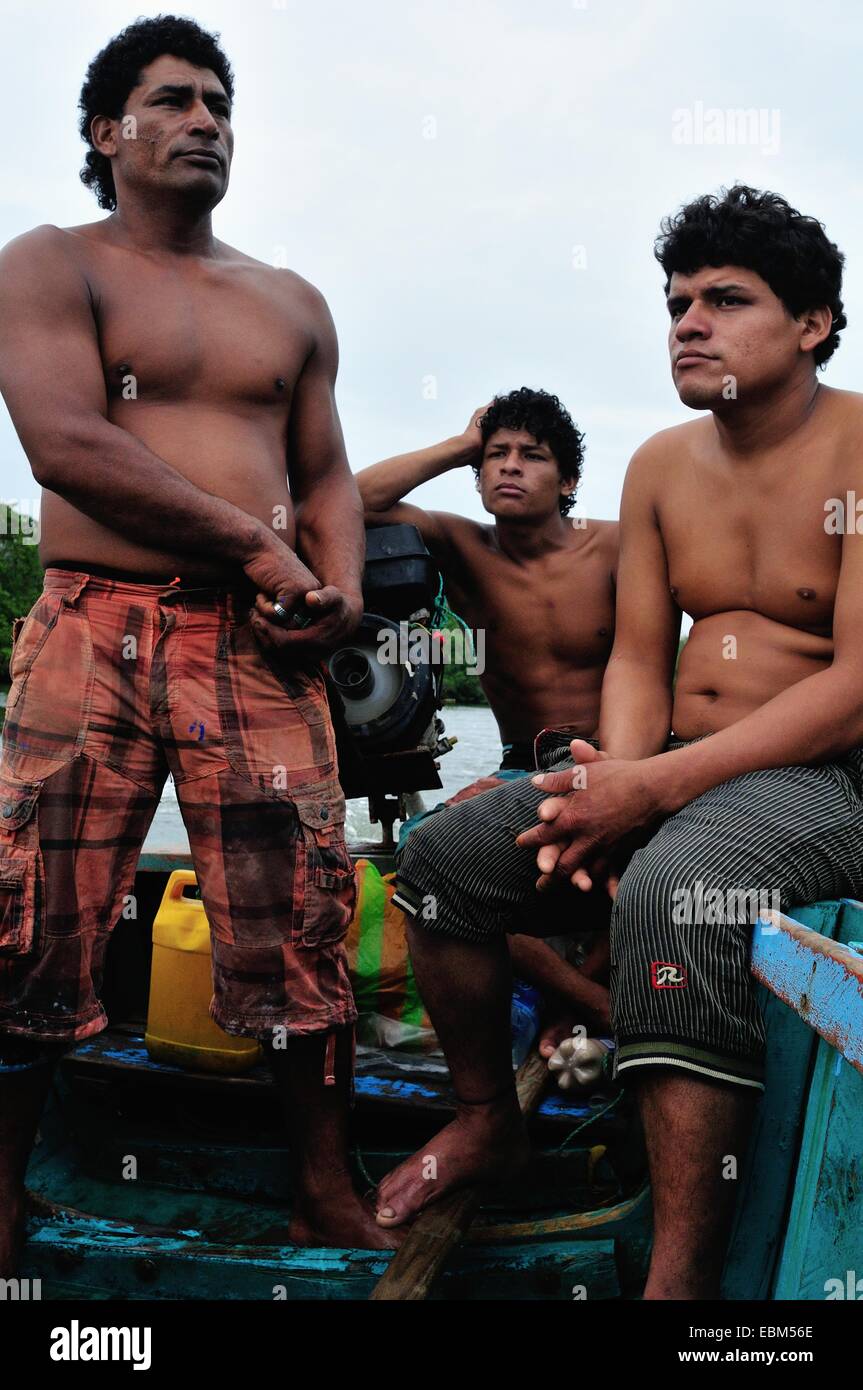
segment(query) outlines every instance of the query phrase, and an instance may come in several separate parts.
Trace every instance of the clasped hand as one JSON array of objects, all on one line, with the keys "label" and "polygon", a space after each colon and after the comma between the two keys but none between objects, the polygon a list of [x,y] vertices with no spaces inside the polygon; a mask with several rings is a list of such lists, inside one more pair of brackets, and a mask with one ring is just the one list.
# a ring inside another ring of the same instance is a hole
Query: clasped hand
[{"label": "clasped hand", "polygon": [[[297,555],[286,546],[268,539],[265,545],[244,563],[245,574],[258,586],[256,601],[249,615],[251,626],[261,646],[273,650],[294,649],[297,659],[311,658],[318,659],[327,654],[352,635],[361,622],[363,611],[362,595],[348,593],[332,585],[323,586]],[[275,598],[289,611],[295,608],[306,611],[310,621],[306,627],[286,627],[279,622],[273,606]]]},{"label": "clasped hand", "polygon": [[517,836],[518,846],[537,850],[537,864],[541,874],[536,887],[541,891],[566,880],[585,892],[604,882],[614,898],[619,876],[641,833],[661,814],[651,782],[641,762],[614,759],[578,738],[569,745],[577,767],[556,772],[538,774],[532,778],[533,783],[551,795],[537,808],[540,824]]}]

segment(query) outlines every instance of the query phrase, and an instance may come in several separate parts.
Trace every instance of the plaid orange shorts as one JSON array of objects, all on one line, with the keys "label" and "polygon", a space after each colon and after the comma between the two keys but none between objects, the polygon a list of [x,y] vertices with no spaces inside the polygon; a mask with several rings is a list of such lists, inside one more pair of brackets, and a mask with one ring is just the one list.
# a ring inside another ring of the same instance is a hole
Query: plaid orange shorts
[{"label": "plaid orange shorts", "polygon": [[133,885],[139,853],[169,773],[173,778],[211,931],[214,993],[209,1014],[228,1033],[265,1038],[277,1027],[292,1036],[328,1031],[356,1020],[343,940],[355,906],[355,877],[344,834],[345,802],[339,782],[334,734],[321,667],[297,665],[259,647],[247,617],[254,591],[138,583],[56,568],[46,571],[43,592],[27,617],[16,621],[0,771],[0,1033],[69,1044],[102,1031],[108,1019],[98,997],[107,943]]}]

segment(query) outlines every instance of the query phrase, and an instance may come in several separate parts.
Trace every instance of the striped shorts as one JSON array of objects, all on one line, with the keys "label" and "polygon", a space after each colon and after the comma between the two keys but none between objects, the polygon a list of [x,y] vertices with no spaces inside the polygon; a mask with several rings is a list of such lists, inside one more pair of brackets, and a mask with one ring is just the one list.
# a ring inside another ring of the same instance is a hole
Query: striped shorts
[{"label": "striped shorts", "polygon": [[[514,837],[537,823],[537,808],[546,795],[527,778],[487,792],[441,813],[411,835],[399,857],[396,903],[425,930],[480,944],[504,932],[550,936],[585,930],[611,920],[611,1011],[617,1046],[614,1074],[630,1075],[645,1067],[673,1067],[717,1081],[763,1091],[765,1033],[749,967],[753,923],[766,912],[827,899],[863,896],[863,747],[829,764],[781,767],[737,776],[708,791],[662,822],[646,846],[636,851],[621,878],[613,908],[603,889],[584,894],[566,884],[537,895],[535,853],[515,846]],[[562,770],[573,765],[571,756],[560,756],[571,735],[544,734],[538,742],[536,764],[541,770]],[[671,740],[669,752],[687,746],[682,740]]]},{"label": "striped shorts", "polygon": [[108,1021],[99,994],[109,936],[133,888],[138,855],[170,772],[174,783],[211,932],[213,987],[210,1015],[227,1033],[268,1039],[277,1028],[288,1036],[327,1032],[357,1019],[343,942],[356,900],[355,874],[345,839],[345,799],[338,780],[336,745],[322,669],[261,650],[247,617],[255,591],[130,582],[49,567],[43,592],[28,616],[16,624],[0,772],[0,1035],[67,1045],[102,1031]]}]

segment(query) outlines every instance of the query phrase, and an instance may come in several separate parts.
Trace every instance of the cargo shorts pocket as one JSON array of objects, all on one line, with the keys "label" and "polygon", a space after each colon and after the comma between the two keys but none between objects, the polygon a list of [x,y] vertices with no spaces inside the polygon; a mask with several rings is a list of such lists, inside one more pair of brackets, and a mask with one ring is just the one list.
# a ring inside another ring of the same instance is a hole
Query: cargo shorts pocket
[{"label": "cargo shorts pocket", "polygon": [[86,616],[65,601],[65,591],[51,591],[42,596],[21,626],[15,624],[16,639],[9,664],[12,683],[7,699],[3,735],[4,753],[14,759],[36,757],[44,763],[46,775],[78,756],[85,741],[95,673],[93,645]]},{"label": "cargo shorts pocket", "polygon": [[296,707],[307,724],[312,727],[326,724],[330,718],[328,699],[323,674],[316,668],[292,664],[289,653],[260,649],[265,663]]},{"label": "cargo shorts pocket", "polygon": [[40,785],[36,783],[16,783],[0,775],[0,958],[30,953],[41,935],[41,917],[44,912],[44,897],[41,860],[36,831],[36,808]]},{"label": "cargo shorts pocket", "polygon": [[[62,591],[45,591],[38,598],[27,615],[14,619],[12,627],[12,642],[9,666],[10,679],[14,687],[25,679],[35,661],[57,624],[63,596]],[[10,701],[14,701],[15,693],[10,691]]]},{"label": "cargo shorts pocket", "polygon": [[354,913],[357,895],[355,870],[345,841],[345,799],[337,780],[328,780],[317,788],[294,795],[300,830],[294,891],[292,939],[295,946],[320,947],[336,943],[344,938]]}]

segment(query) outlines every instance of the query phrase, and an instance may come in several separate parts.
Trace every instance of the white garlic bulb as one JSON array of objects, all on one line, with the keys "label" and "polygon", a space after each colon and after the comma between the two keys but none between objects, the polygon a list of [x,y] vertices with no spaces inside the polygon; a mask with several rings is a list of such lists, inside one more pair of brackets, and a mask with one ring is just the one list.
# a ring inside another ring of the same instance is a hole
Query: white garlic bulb
[{"label": "white garlic bulb", "polygon": [[593,1086],[601,1079],[606,1059],[614,1049],[614,1044],[610,1039],[590,1038],[585,1035],[583,1027],[576,1027],[572,1037],[563,1040],[548,1060],[548,1070],[555,1074],[558,1086],[563,1090]]}]

